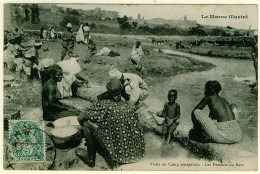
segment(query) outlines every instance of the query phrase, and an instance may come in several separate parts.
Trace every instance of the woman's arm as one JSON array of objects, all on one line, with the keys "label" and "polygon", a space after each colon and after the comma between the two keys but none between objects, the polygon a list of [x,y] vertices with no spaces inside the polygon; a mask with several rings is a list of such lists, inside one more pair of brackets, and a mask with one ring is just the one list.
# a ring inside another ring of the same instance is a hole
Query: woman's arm
[{"label": "woman's arm", "polygon": [[203,98],[200,102],[194,109],[194,110],[198,109],[202,110],[208,103],[209,97],[208,98],[207,96]]},{"label": "woman's arm", "polygon": [[207,96],[203,98],[197,106],[193,109],[192,114],[192,118],[194,116],[194,112],[197,108],[198,109],[202,110],[208,103],[209,97],[208,98]]},{"label": "woman's arm", "polygon": [[80,74],[75,74],[75,77],[79,80],[83,81],[84,83],[88,84],[88,80],[87,80],[79,75]]},{"label": "woman's arm", "polygon": [[69,110],[69,107],[63,105],[59,102],[55,101],[55,98],[56,90],[54,86],[55,85],[49,85],[47,88],[47,93],[48,93],[47,97],[48,97],[47,99],[49,106],[51,109],[52,110],[57,110],[61,111],[65,110]]},{"label": "woman's arm", "polygon": [[81,125],[83,125],[84,122],[88,120],[89,120],[94,123],[101,123],[106,118],[108,109],[107,106],[104,105],[103,102],[98,102],[89,108],[87,108],[83,113],[82,111],[78,117],[78,120]]}]

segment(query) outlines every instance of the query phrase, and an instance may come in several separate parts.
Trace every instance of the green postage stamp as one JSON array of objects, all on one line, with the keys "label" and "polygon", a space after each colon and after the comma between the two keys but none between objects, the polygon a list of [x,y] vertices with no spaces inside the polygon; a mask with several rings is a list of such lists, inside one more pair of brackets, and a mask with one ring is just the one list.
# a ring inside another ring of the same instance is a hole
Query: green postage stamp
[{"label": "green postage stamp", "polygon": [[11,146],[11,150],[13,159],[12,162],[14,163],[35,162],[44,162],[46,158],[45,155],[45,140],[44,133],[42,130],[44,129],[43,122],[39,121],[35,121],[11,120],[9,123],[9,137]]}]

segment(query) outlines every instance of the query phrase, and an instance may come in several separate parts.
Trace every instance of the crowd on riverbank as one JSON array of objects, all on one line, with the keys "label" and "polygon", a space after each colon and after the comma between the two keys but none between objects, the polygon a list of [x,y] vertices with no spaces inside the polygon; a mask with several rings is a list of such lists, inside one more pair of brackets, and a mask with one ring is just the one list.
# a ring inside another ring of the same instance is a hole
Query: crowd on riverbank
[{"label": "crowd on riverbank", "polygon": [[[135,162],[144,155],[144,146],[142,140],[142,131],[138,124],[138,119],[134,113],[140,101],[145,100],[148,96],[149,90],[145,82],[138,76],[134,74],[122,73],[113,66],[108,74],[113,78],[106,84],[107,92],[98,96],[100,102],[80,115],[79,121],[84,128],[85,134],[87,139],[95,139],[92,144],[88,144],[88,149],[93,149],[86,152],[78,150],[76,155],[88,165],[93,167],[95,164],[95,148],[92,146],[95,145],[96,137],[101,136],[101,142],[104,143],[112,160],[123,163]],[[68,107],[61,105],[58,101],[60,97],[76,96],[74,92],[79,86],[87,85],[89,81],[77,75],[81,68],[77,61],[79,56],[73,52],[70,48],[72,40],[68,34],[63,41],[63,52],[68,53],[70,60],[63,60],[55,65],[51,60],[47,60],[37,63],[43,67],[40,73],[42,79],[43,89],[42,94],[43,105],[45,120],[49,119],[54,120],[61,117],[51,117],[53,113],[59,111],[71,111],[74,113],[78,112],[72,107]],[[232,143],[239,142],[241,138],[241,133],[234,116],[233,110],[225,99],[218,96],[221,87],[219,83],[213,81],[205,85],[205,93],[206,96],[194,110],[193,115],[193,119],[199,122],[194,121],[194,125],[203,125],[194,132],[207,134],[210,137],[207,140],[223,143]],[[171,139],[170,136],[178,124],[178,119],[180,116],[179,109],[180,105],[174,102],[177,98],[177,91],[169,91],[168,97],[169,101],[165,105],[161,116],[166,118],[164,124],[164,135],[167,136],[167,141]],[[26,68],[31,68],[36,64],[34,60],[37,59],[37,51],[42,43],[36,40],[33,47],[35,54],[30,57],[24,55],[22,59],[22,70],[26,72]],[[135,127],[129,133],[131,137],[135,137],[140,144],[135,148],[130,140],[123,144],[125,135],[130,127]],[[202,113],[195,110],[198,109],[203,109],[206,105],[213,106],[216,105],[218,109],[212,107],[210,118]],[[138,63],[141,59],[132,58],[138,70],[141,69]],[[122,126],[122,130],[116,131],[118,124],[130,124],[129,127]],[[18,39],[14,38],[14,47],[20,47]],[[111,134],[102,134],[100,130],[111,130]],[[119,123],[112,124],[111,120],[107,118],[119,120]],[[111,146],[120,147],[121,150],[111,149]],[[88,132],[95,132],[95,136],[90,137]],[[138,46],[139,49],[141,44],[137,42],[133,50]],[[211,121],[211,119],[217,120],[221,125]],[[106,138],[116,140],[111,143]],[[118,103],[121,99],[121,95],[125,101]],[[198,137],[192,133],[191,138]],[[117,137],[113,137],[118,135],[121,139],[117,141]],[[58,81],[62,84],[60,88],[58,86]],[[97,112],[104,113],[101,117]],[[14,59],[21,55],[14,55]],[[96,131],[95,123],[99,127]],[[118,109],[120,114],[110,114],[117,113]],[[12,43],[12,39],[10,39],[10,46]],[[222,125],[223,122],[230,123]],[[68,95],[63,95],[66,91]],[[131,119],[131,114],[133,114],[133,119]],[[120,159],[122,153],[124,157]],[[231,130],[227,128],[236,128]],[[139,50],[134,53],[138,54]],[[223,132],[225,136],[222,138]],[[131,148],[134,152],[131,153]],[[71,115],[70,112],[67,116]],[[111,113],[107,115],[105,113]]]}]

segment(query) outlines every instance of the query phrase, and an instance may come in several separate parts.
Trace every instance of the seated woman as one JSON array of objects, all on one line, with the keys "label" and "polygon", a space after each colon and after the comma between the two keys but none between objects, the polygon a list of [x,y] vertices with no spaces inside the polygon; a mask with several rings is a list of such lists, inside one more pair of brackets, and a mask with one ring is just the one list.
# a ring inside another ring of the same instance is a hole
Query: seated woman
[{"label": "seated woman", "polygon": [[68,116],[77,115],[80,113],[75,108],[68,106],[65,105],[60,102],[59,103],[60,94],[57,88],[57,82],[60,82],[62,78],[62,70],[59,66],[55,64],[48,68],[48,72],[49,76],[48,80],[44,83],[42,90],[42,103],[43,115],[43,119],[49,121],[53,121],[60,118]]},{"label": "seated woman", "polygon": [[81,72],[81,67],[79,63],[78,64],[79,56],[79,55],[75,53],[73,53],[72,55],[71,53],[71,58],[68,60],[64,60],[57,63],[61,68],[63,72],[63,76],[61,81],[57,83],[57,85],[58,89],[61,94],[61,98],[68,97],[72,97],[70,96],[76,97],[78,88],[83,86],[85,83],[86,85],[88,84],[88,80],[87,80],[78,74]]},{"label": "seated woman", "polygon": [[133,47],[133,49],[132,49],[130,58],[132,63],[135,65],[136,65],[136,69],[137,71],[141,71],[142,67],[140,64],[141,58],[143,58],[144,54],[142,50],[141,43],[140,41],[137,41]]},{"label": "seated woman", "polygon": [[112,169],[116,164],[121,163],[132,163],[136,162],[141,159],[144,155],[145,149],[143,132],[138,120],[138,116],[135,111],[136,111],[135,106],[131,104],[121,100],[121,91],[123,90],[123,86],[121,82],[117,79],[114,78],[109,81],[107,85],[107,89],[111,94],[111,98],[103,101],[98,102],[88,109],[78,117],[78,122],[82,125],[84,129],[84,133],[86,140],[87,151],[81,148],[77,149],[75,153],[82,161],[90,167],[94,167],[95,165],[96,152],[98,152],[104,157],[108,164]]},{"label": "seated woman", "polygon": [[[189,138],[196,141],[207,142],[212,142],[230,144],[239,142],[242,138],[242,133],[238,122],[235,118],[236,114],[235,109],[236,111],[236,105],[232,104],[230,105],[228,101],[224,98],[219,96],[218,94],[222,89],[220,84],[216,81],[208,81],[205,85],[205,96],[200,102],[194,109],[192,113],[192,121],[194,125],[193,129],[189,133]],[[210,113],[208,117],[202,110],[205,106],[209,106]]]}]

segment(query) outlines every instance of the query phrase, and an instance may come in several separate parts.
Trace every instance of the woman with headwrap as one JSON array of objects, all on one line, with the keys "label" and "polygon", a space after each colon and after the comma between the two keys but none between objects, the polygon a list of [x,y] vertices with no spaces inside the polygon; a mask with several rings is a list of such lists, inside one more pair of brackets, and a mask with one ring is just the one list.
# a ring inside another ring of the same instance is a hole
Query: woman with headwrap
[{"label": "woman with headwrap", "polygon": [[48,80],[44,83],[42,91],[42,103],[43,115],[43,119],[49,121],[53,121],[57,119],[62,118],[67,116],[78,115],[79,112],[75,108],[68,106],[65,105],[60,102],[59,103],[60,94],[58,89],[57,88],[57,82],[60,82],[62,79],[62,71],[61,67],[55,64],[53,65],[47,69],[49,76]]},{"label": "woman with headwrap", "polygon": [[119,163],[123,164],[126,163],[134,163],[143,158],[145,150],[143,131],[139,122],[138,117],[136,113],[136,107],[130,103],[121,100],[121,93],[123,89],[122,83],[118,79],[114,78],[108,82],[106,88],[110,94],[110,98],[106,98],[106,100],[100,101],[95,104],[80,115],[78,118],[79,123],[83,126],[85,139],[86,139],[87,151],[81,148],[77,149],[75,152],[78,157],[86,164],[90,167],[94,167],[95,165],[96,152],[103,156],[111,168],[115,167]]}]

